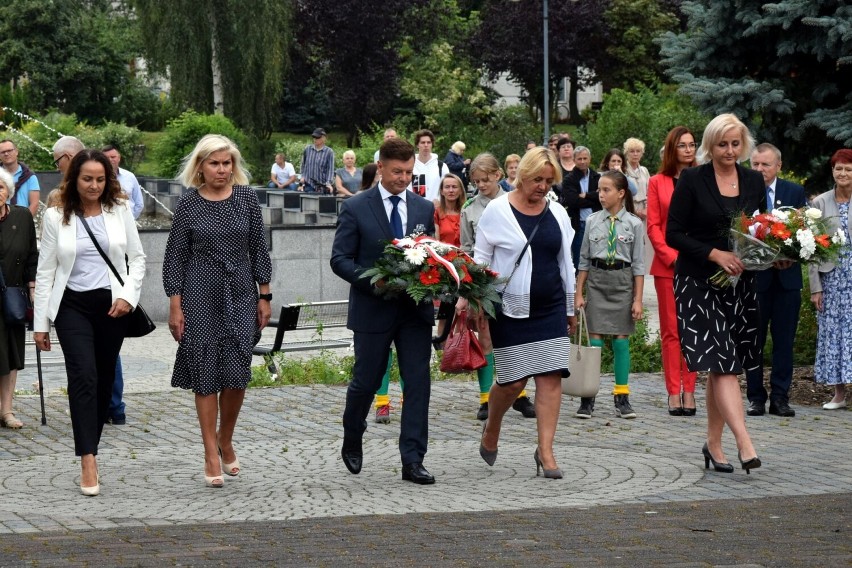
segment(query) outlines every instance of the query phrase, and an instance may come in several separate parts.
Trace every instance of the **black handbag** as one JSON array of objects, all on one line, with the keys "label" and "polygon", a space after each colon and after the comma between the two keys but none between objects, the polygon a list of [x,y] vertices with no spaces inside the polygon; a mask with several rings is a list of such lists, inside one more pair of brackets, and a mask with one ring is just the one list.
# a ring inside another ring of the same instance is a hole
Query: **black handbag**
[{"label": "black handbag", "polygon": [[[125,337],[142,337],[147,335],[156,329],[156,326],[139,303],[136,308],[124,317],[129,318],[128,325],[125,333]],[[78,215],[83,225],[94,245],[122,286],[124,282],[115,267],[107,256],[94,236],[86,220],[82,215]]]},{"label": "black handbag", "polygon": [[32,320],[32,310],[27,291],[22,287],[6,285],[5,278],[0,269],[0,294],[2,294],[4,322],[8,325],[25,325]]}]

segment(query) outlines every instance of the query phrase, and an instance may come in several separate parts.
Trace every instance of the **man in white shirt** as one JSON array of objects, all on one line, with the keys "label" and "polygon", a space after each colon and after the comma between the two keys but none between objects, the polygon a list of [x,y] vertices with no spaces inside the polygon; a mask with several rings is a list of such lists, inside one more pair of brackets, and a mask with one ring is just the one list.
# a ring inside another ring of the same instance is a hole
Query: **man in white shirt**
[{"label": "man in white shirt", "polygon": [[286,161],[285,153],[277,153],[275,156],[275,162],[272,166],[271,171],[270,180],[267,185],[268,188],[276,188],[286,190],[296,190],[298,185],[297,178],[293,164]]},{"label": "man in white shirt", "polygon": [[427,129],[416,131],[413,138],[417,151],[415,160],[411,190],[433,203],[439,201],[440,195],[440,182],[443,176],[448,170],[444,163],[438,159],[438,155],[433,153],[434,137],[433,133]]},{"label": "man in white shirt", "polygon": [[121,156],[116,146],[112,145],[108,145],[101,149],[112,165],[122,189],[127,196],[130,202],[131,209],[134,219],[138,218],[144,207],[144,201],[140,185],[135,175],[131,172],[125,169],[119,167]]}]

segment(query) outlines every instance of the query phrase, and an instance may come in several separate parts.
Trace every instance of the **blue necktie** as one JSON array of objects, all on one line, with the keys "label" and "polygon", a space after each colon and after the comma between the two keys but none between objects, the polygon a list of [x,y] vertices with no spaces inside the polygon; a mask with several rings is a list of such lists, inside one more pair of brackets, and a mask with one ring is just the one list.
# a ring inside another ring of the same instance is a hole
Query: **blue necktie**
[{"label": "blue necktie", "polygon": [[396,195],[394,195],[389,197],[392,204],[392,210],[390,216],[390,227],[395,238],[403,238],[404,235],[401,218],[398,208],[398,206],[402,198]]},{"label": "blue necktie", "polygon": [[772,190],[771,185],[766,188],[767,211],[767,212],[771,212],[774,207],[773,205]]}]

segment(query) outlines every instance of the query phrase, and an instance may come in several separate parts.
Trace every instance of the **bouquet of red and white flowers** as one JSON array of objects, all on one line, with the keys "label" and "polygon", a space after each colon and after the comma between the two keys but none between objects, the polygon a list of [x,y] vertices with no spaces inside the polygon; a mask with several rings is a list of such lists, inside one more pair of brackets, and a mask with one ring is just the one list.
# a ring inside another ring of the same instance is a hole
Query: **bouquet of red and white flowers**
[{"label": "bouquet of red and white flowers", "polygon": [[[741,260],[747,270],[767,270],[775,261],[787,260],[809,264],[833,260],[839,253],[840,247],[845,244],[845,236],[840,229],[829,235],[828,225],[820,210],[815,208],[805,207],[798,209],[790,207],[782,207],[767,213],[756,213],[751,216],[742,214],[734,218],[730,234],[731,249]],[[735,285],[739,276],[730,276],[720,269],[710,280],[717,286]]]},{"label": "bouquet of red and white flowers", "polygon": [[436,240],[425,235],[415,234],[409,237],[391,240],[385,247],[384,254],[372,267],[361,274],[361,278],[370,278],[370,282],[375,285],[376,294],[388,298],[394,298],[406,292],[415,302],[440,300],[451,302],[457,297],[466,298],[470,303],[470,309],[476,311],[480,305],[491,318],[495,317],[495,305],[502,303],[495,287],[501,280],[497,273],[482,264],[475,263],[469,255],[457,247]]}]

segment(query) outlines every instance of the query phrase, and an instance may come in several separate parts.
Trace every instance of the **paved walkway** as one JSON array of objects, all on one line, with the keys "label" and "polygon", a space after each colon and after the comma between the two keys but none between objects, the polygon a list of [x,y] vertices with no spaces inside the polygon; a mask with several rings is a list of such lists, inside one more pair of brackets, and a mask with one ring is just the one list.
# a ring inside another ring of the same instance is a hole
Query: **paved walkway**
[{"label": "paved walkway", "polygon": [[[27,425],[22,431],[0,429],[0,535],[0,565],[388,565],[414,561],[426,565],[634,566],[638,565],[849,566],[852,559],[849,534],[852,470],[848,440],[852,427],[852,413],[799,407],[795,419],[749,418],[749,427],[765,466],[748,476],[738,469],[731,476],[704,470],[700,452],[705,428],[703,392],[697,393],[699,415],[693,418],[667,416],[664,384],[657,375],[642,374],[631,377],[631,400],[640,417],[630,421],[615,418],[609,395],[601,394],[593,420],[574,419],[577,401],[565,396],[555,452],[567,478],[557,481],[534,477],[535,421],[508,412],[496,465],[490,469],[478,456],[477,388],[474,383],[440,382],[433,385],[427,467],[438,479],[435,486],[420,487],[401,481],[397,442],[399,413],[390,425],[370,424],[365,439],[365,467],[360,476],[348,475],[339,459],[344,388],[315,386],[249,390],[234,440],[244,472],[217,491],[203,486],[203,459],[192,395],[168,386],[175,345],[162,325],[152,336],[127,341],[123,350],[128,425],[105,427],[99,460],[103,494],[90,499],[79,495],[79,462],[75,457],[60,364],[45,367],[47,425],[39,425],[39,397],[19,395],[16,406]],[[724,435],[729,460],[737,461],[732,436]],[[18,378],[21,388],[35,380],[30,367]],[[392,384],[392,400],[398,403],[400,391]],[[611,378],[605,378],[602,393],[608,392]]]}]

